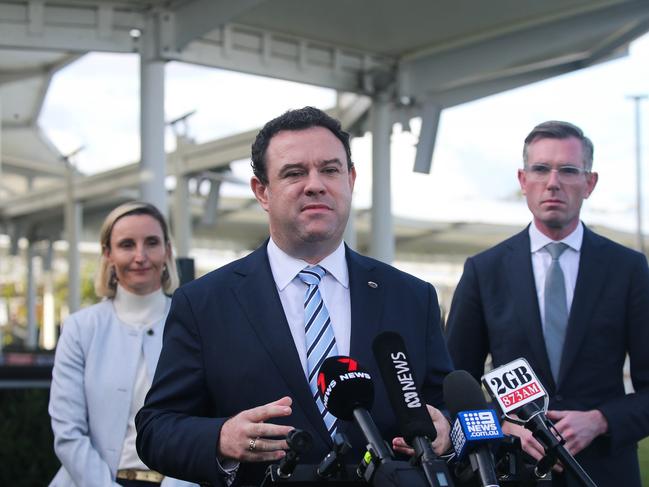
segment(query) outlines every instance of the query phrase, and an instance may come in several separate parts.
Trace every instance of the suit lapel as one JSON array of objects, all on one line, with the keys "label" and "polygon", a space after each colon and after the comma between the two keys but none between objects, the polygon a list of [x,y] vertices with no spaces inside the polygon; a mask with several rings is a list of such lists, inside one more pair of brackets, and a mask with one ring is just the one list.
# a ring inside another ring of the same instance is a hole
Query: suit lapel
[{"label": "suit lapel", "polygon": [[602,289],[606,282],[607,266],[602,250],[605,241],[584,226],[584,236],[580,253],[579,266],[574,295],[571,307],[562,356],[559,377],[560,384],[574,362],[588,329],[592,314]]},{"label": "suit lapel", "polygon": [[[368,342],[377,334],[381,317],[384,288],[383,284],[375,274],[375,265],[350,249],[346,245],[346,257],[349,274],[349,285],[351,309],[350,326],[350,348],[349,355],[355,359],[366,368],[370,368],[374,362]],[[339,431],[345,433],[349,431],[353,422],[339,422]]]},{"label": "suit lapel", "polygon": [[513,238],[510,242],[510,259],[506,259],[505,263],[511,291],[517,317],[517,322],[523,329],[529,343],[534,360],[541,370],[534,370],[546,386],[554,385],[549,361],[545,347],[536,288],[531,259],[530,244],[528,228]]},{"label": "suit lapel", "polygon": [[286,383],[293,399],[302,409],[313,426],[313,431],[317,431],[328,444],[331,440],[316,405],[305,377],[301,364],[279,296],[266,253],[266,245],[263,245],[249,256],[235,271],[243,277],[241,284],[233,290],[251,326],[255,331],[267,352],[279,370],[279,374]]},{"label": "suit lapel", "polygon": [[357,253],[346,247],[346,255],[350,278],[349,282],[351,309],[350,356],[356,359],[365,367],[369,367],[374,361],[371,350],[367,345],[378,333],[381,316],[384,290],[385,286],[376,275],[374,264],[363,258]]}]

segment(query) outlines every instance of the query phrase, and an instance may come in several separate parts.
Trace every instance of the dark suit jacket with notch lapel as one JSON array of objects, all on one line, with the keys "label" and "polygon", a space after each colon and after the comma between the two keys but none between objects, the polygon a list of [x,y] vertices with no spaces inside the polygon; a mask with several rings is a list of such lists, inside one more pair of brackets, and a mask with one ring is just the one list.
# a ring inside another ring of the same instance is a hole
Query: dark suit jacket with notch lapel
[{"label": "dark suit jacket with notch lapel", "polygon": [[[527,359],[550,395],[550,409],[567,410],[600,409],[609,423],[609,434],[600,437],[575,457],[599,486],[640,486],[636,442],[649,434],[649,273],[644,256],[594,233],[585,227],[577,280],[569,320],[558,383],[553,380],[544,343],[540,314],[532,267],[529,234],[527,229],[496,246],[467,260],[462,277],[455,292],[448,321],[447,342],[455,367],[467,370],[478,379],[483,373],[486,355],[491,353],[495,368],[521,356]],[[622,369],[627,352],[631,360],[631,374],[636,394],[625,395]],[[567,479],[568,485],[577,485],[574,480]]]},{"label": "dark suit jacket with notch lapel", "polygon": [[[221,426],[227,419],[243,410],[265,404],[287,395],[293,397],[293,412],[290,417],[274,420],[279,424],[286,424],[309,431],[314,439],[313,446],[303,459],[303,463],[319,463],[331,447],[331,442],[311,394],[283,310],[267,257],[265,244],[250,255],[223,267],[179,289],[174,295],[165,330],[163,347],[153,383],[144,406],[136,418],[138,451],[143,461],[153,469],[174,477],[220,485],[224,483],[216,465],[217,445]],[[351,313],[351,333],[350,354],[369,370],[375,383],[375,401],[371,413],[386,440],[398,435],[393,414],[371,352],[372,339],[384,330],[397,331],[404,337],[423,396],[427,403],[438,406],[442,404],[441,382],[451,367],[440,325],[440,316],[436,294],[431,285],[385,264],[345,249],[350,281]],[[265,467],[260,464],[241,464],[236,483],[259,485]],[[355,450],[348,457],[350,463],[359,463],[365,443],[355,425],[345,422],[339,427],[350,435]]]}]

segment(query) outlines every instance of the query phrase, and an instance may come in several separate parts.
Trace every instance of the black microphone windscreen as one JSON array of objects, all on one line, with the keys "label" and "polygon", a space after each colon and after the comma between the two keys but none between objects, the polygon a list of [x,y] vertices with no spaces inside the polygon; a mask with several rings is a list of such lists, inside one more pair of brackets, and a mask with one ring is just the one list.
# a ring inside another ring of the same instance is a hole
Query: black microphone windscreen
[{"label": "black microphone windscreen", "polygon": [[443,381],[443,394],[446,405],[453,418],[456,417],[459,412],[463,411],[480,410],[489,409],[481,387],[474,377],[466,371],[462,370],[455,370],[448,374]]},{"label": "black microphone windscreen", "polygon": [[413,369],[410,363],[403,338],[398,333],[388,331],[380,334],[374,339],[372,349],[387,391],[388,397],[398,421],[400,432],[409,444],[416,437],[427,437],[432,440],[436,439],[437,433],[429,414],[425,403],[420,396]]},{"label": "black microphone windscreen", "polygon": [[374,398],[374,389],[371,376],[357,361],[349,357],[341,356],[334,356],[325,359],[319,371],[317,380],[318,390],[325,406],[333,416],[345,420],[352,420],[355,408],[371,409]]}]

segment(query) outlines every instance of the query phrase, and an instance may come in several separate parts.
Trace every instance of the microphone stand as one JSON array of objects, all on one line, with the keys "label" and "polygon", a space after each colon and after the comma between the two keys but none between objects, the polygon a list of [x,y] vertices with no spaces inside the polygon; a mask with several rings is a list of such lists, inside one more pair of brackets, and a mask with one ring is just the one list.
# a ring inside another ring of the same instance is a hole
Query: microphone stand
[{"label": "microphone stand", "polygon": [[292,429],[287,435],[286,440],[289,447],[286,456],[282,459],[278,465],[270,465],[267,470],[260,487],[265,487],[281,480],[289,479],[293,474],[300,459],[300,456],[311,448],[312,444],[312,435],[306,431],[298,429]]},{"label": "microphone stand", "polygon": [[344,467],[343,460],[345,456],[352,447],[345,434],[340,432],[335,434],[333,441],[334,442],[333,449],[325,457],[316,469],[316,474],[319,478],[328,479],[334,475],[342,471]]},{"label": "microphone stand", "polygon": [[534,474],[539,478],[544,478],[551,472],[552,468],[558,459],[554,453],[555,452],[549,451],[540,459],[534,467]]},{"label": "microphone stand", "polygon": [[561,439],[559,440],[553,432],[555,426],[549,421],[542,417],[539,412],[530,417],[525,423],[525,427],[531,431],[533,435],[544,447],[547,455],[559,459],[567,470],[568,470],[576,477],[580,484],[586,487],[598,487],[570,453],[564,447],[565,440],[557,433]]},{"label": "microphone stand", "polygon": [[453,483],[449,474],[446,462],[436,457],[434,453],[428,438],[419,436],[412,439],[413,447],[415,451],[415,455],[412,459],[412,464],[419,464],[424,472],[426,478],[430,487],[453,487]]},{"label": "microphone stand", "polygon": [[496,464],[496,470],[499,482],[502,487],[552,487],[552,476],[550,472],[545,475],[540,475],[537,466],[533,466],[526,463],[523,457],[523,454],[519,437],[506,435],[499,445],[496,454],[498,460]]}]

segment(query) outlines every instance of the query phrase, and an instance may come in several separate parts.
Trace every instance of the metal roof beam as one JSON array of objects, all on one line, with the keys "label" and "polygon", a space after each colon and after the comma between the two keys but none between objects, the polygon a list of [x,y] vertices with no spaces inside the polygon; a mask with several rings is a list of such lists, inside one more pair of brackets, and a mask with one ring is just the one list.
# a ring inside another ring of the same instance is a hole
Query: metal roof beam
[{"label": "metal roof beam", "polygon": [[596,46],[591,50],[589,59],[586,61],[589,65],[594,64],[617,57],[621,55],[626,55],[628,50],[628,44],[649,31],[649,20],[625,26],[623,29],[604,39]]},{"label": "metal roof beam", "polygon": [[422,113],[422,123],[418,140],[413,171],[424,174],[430,173],[439,125],[440,116],[442,111],[440,106],[436,103],[432,101],[427,101],[423,104]]},{"label": "metal roof beam", "polygon": [[[249,158],[251,144],[259,130],[256,129],[200,144],[184,146],[182,152],[183,163],[181,171],[176,171],[176,160],[178,156],[174,153],[167,158],[166,174],[174,174],[178,176],[189,176],[224,167],[236,160]],[[133,163],[115,169],[84,177],[76,177],[74,183],[74,196],[76,201],[95,200],[100,197],[116,194],[119,190],[138,187],[142,176],[139,163]],[[32,191],[28,193],[0,200],[0,218],[10,219],[22,217],[66,203],[67,185],[62,182],[46,188]],[[63,166],[55,167],[5,155],[3,162],[35,170],[50,171],[49,175],[64,176],[66,170]],[[328,110],[329,113],[336,113],[349,123],[354,123],[360,112],[359,104],[363,108],[368,100],[351,98],[345,106]]]},{"label": "metal roof beam", "polygon": [[142,30],[144,25],[144,14],[106,3],[100,5],[86,4],[56,5],[48,4],[40,0],[32,0],[26,3],[12,3],[0,0],[0,43],[4,48],[45,49],[61,50],[75,52],[101,51],[116,52],[137,52],[138,39],[130,34],[132,29]]},{"label": "metal roof beam", "polygon": [[251,74],[288,80],[356,93],[363,93],[362,77],[377,72],[393,72],[397,59],[368,52],[359,51],[308,39],[237,24],[227,24],[213,31],[208,35],[188,44],[184,51],[165,50],[167,43],[162,42],[163,55],[166,59],[237,71]]},{"label": "metal roof beam", "polygon": [[[248,155],[251,141],[251,131],[246,133],[199,145],[186,147],[183,156],[186,164],[184,174],[194,173],[228,164],[232,161],[229,157],[235,157],[239,159]],[[112,195],[123,189],[138,187],[142,178],[141,169],[139,163],[134,163],[111,170],[85,177],[74,178],[74,195],[76,201],[95,200],[101,196]],[[62,182],[50,187],[32,191],[27,194],[0,200],[0,217],[9,218],[24,217],[46,209],[64,204],[66,200],[67,188],[66,183]],[[174,158],[170,157],[166,173],[174,175],[173,162]],[[30,161],[18,161],[17,157],[3,160],[15,163],[21,162],[25,167]],[[66,169],[61,168],[63,175]]]},{"label": "metal roof beam", "polygon": [[1,72],[0,75],[0,85],[8,83],[16,82],[45,75],[48,71],[47,67],[40,66],[32,68],[24,69],[18,69],[9,71]]},{"label": "metal roof beam", "polygon": [[39,176],[62,177],[65,175],[65,168],[62,166],[58,166],[48,163],[31,160],[16,156],[4,154],[2,157],[2,168],[3,172],[21,174],[29,174],[37,177]]},{"label": "metal roof beam", "polygon": [[173,11],[175,35],[175,41],[174,46],[176,51],[180,51],[190,42],[212,31],[217,26],[224,25],[244,12],[266,0],[195,0],[183,4]]},{"label": "metal roof beam", "polygon": [[[200,144],[183,146],[183,170],[178,172],[175,167],[175,157],[170,157],[167,174],[176,174],[189,175],[211,170],[217,167],[225,166],[234,161],[250,158],[250,147],[260,129],[247,131]],[[345,105],[325,110],[331,115],[339,119],[346,130],[358,120],[371,106],[371,99],[364,97],[351,96]]]},{"label": "metal roof beam", "polygon": [[470,84],[436,93],[434,99],[441,105],[445,107],[450,107],[475,100],[505,91],[571,72],[584,67],[579,63],[567,64],[552,66],[532,71],[514,74],[491,80],[484,80],[474,84]]},{"label": "metal roof beam", "polygon": [[[75,178],[74,185],[74,193],[75,201],[94,200],[101,196],[118,194],[121,190],[132,187],[137,187],[140,183],[140,177],[139,164],[131,164],[121,168],[82,178]],[[0,201],[0,215],[6,219],[25,217],[55,207],[62,207],[67,200],[67,185],[64,181],[46,188],[35,190],[19,196]]]},{"label": "metal roof beam", "polygon": [[[593,55],[607,51],[607,46],[618,47],[629,40],[629,32],[639,35],[643,32],[636,26],[645,25],[649,18],[649,3],[642,0],[613,5],[549,22],[511,31],[488,38],[477,39],[470,43],[443,50],[431,51],[427,54],[404,59],[399,66],[398,95],[420,97],[454,89],[483,80],[512,77],[512,72],[546,68],[545,63],[560,65],[588,61]],[[584,46],[575,50],[566,55],[565,45],[578,45]],[[610,31],[617,26],[619,34],[611,36]],[[589,32],[590,39],[583,39],[583,31]],[[608,44],[601,45],[604,38]]]}]

